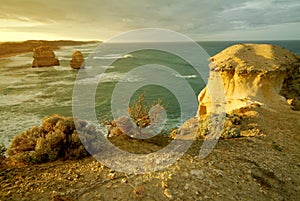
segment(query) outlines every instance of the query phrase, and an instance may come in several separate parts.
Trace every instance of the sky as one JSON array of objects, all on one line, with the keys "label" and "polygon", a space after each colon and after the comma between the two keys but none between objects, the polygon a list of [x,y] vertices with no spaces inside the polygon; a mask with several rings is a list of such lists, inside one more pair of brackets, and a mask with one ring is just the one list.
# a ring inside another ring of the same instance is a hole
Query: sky
[{"label": "sky", "polygon": [[300,40],[300,0],[196,0],[84,0],[50,0],[46,1],[42,0],[1,0],[0,11],[0,41],[18,41],[31,40],[35,39],[54,40],[66,39],[71,40],[99,40],[104,41],[122,33],[138,29],[147,28],[162,28],[178,32],[198,41],[233,40]]}]

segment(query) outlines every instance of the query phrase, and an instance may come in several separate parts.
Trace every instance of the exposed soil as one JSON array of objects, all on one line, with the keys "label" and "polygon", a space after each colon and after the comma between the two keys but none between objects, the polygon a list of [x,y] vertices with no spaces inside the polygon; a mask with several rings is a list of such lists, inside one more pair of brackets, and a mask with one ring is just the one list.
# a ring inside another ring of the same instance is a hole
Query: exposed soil
[{"label": "exposed soil", "polygon": [[[300,112],[277,106],[270,108],[254,108],[258,113],[259,131],[254,137],[252,132],[247,137],[220,140],[209,156],[202,160],[198,156],[203,140],[195,141],[186,154],[174,164],[161,171],[138,175],[121,173],[113,171],[91,157],[76,161],[59,161],[38,165],[3,164],[0,171],[0,200],[223,200],[284,200],[288,201],[299,200],[300,194]],[[160,143],[146,142],[140,143],[139,141],[121,138],[115,138],[115,143],[122,144],[123,148],[134,149],[144,148],[156,150]],[[243,136],[247,135],[245,129]]]}]

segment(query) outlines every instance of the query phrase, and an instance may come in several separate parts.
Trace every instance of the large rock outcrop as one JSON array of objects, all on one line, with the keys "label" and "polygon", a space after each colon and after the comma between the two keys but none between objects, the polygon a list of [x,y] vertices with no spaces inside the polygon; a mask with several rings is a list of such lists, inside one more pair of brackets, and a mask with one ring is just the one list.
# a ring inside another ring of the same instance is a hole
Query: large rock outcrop
[{"label": "large rock outcrop", "polygon": [[298,60],[298,62],[291,65],[289,69],[287,71],[287,75],[283,84],[280,94],[284,96],[287,100],[294,110],[296,110],[300,111],[300,60]]},{"label": "large rock outcrop", "polygon": [[83,56],[81,52],[79,51],[75,51],[72,56],[72,60],[70,61],[70,65],[73,69],[77,69],[84,68],[85,63],[83,62],[85,61]]},{"label": "large rock outcrop", "polygon": [[[211,62],[210,69],[212,75],[208,81],[207,87],[202,90],[198,97],[199,101],[199,108],[198,113],[200,116],[209,114],[214,112],[216,104],[223,106],[227,112],[250,105],[256,104],[263,105],[267,107],[273,104],[287,104],[286,97],[290,99],[294,98],[293,103],[298,101],[296,96],[299,95],[299,65],[299,57],[284,48],[277,46],[265,44],[239,44],[230,47],[210,58]],[[223,102],[216,103],[215,99],[211,97],[213,90],[217,90],[216,82],[220,81],[221,79],[224,90]],[[289,93],[291,87],[293,90],[293,94]],[[283,92],[280,93],[284,84]],[[298,75],[294,74],[298,71]],[[284,97],[281,95],[287,95]]]},{"label": "large rock outcrop", "polygon": [[41,47],[34,48],[34,59],[32,65],[32,67],[41,67],[54,66],[58,66],[60,65],[59,61],[56,57],[51,47],[45,46],[39,46]]}]

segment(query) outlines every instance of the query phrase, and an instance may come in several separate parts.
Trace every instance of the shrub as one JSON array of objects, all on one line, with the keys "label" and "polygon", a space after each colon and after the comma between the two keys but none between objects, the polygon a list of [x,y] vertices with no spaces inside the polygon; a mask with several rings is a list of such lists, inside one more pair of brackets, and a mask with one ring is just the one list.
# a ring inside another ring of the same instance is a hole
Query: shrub
[{"label": "shrub", "polygon": [[226,114],[225,117],[224,121],[224,125],[220,125],[218,124],[219,118],[218,120],[219,116],[216,114],[212,114],[202,119],[200,119],[199,128],[197,135],[197,139],[199,139],[203,138],[207,135],[208,135],[210,130],[214,129],[214,127],[218,126],[222,126],[222,128],[218,128],[221,132],[221,136],[219,137],[225,139],[230,138],[234,138],[239,137],[241,136],[240,131],[240,126],[242,121],[242,117],[236,114]]},{"label": "shrub", "polygon": [[[148,104],[145,103],[145,92],[142,92],[140,96],[129,105],[128,110],[130,117],[134,122],[136,127],[139,128],[145,128],[151,125],[151,120],[149,114],[150,109],[154,106],[161,106],[162,104],[162,99],[158,99],[156,103]],[[118,121],[118,123],[122,124],[125,129],[126,126],[126,130],[135,132],[135,127],[134,129],[129,119],[123,117],[119,117],[118,119],[110,121],[102,121],[104,125],[108,126],[108,131],[107,135],[108,137],[117,136],[127,136],[117,125],[116,121]],[[156,117],[159,118],[159,116]]]},{"label": "shrub", "polygon": [[[19,135],[15,136],[12,142],[7,151],[7,154],[14,159],[26,163],[33,163],[33,164],[46,162],[50,161],[54,161],[60,159],[79,159],[85,157],[89,155],[81,142],[79,137],[75,129],[74,121],[72,117],[65,117],[55,114],[44,118],[41,126],[39,127],[35,126],[29,130],[22,132]],[[95,130],[91,127],[87,127],[86,123],[82,121],[75,121],[85,128],[89,140],[93,141],[94,138],[96,138]]]}]

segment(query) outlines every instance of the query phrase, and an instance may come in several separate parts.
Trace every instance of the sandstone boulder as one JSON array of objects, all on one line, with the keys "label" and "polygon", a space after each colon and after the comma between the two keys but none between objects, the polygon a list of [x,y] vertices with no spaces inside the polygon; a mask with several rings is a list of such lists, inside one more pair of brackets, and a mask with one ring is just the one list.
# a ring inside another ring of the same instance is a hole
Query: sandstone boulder
[{"label": "sandstone boulder", "polygon": [[[199,103],[198,115],[206,115],[214,112],[216,105],[223,106],[227,112],[251,105],[263,105],[267,107],[273,104],[280,104],[287,105],[287,98],[291,99],[296,97],[283,97],[282,95],[289,95],[289,88],[293,88],[294,92],[292,93],[299,95],[299,77],[294,79],[292,76],[297,76],[292,72],[299,71],[299,57],[284,48],[277,46],[265,44],[240,44],[229,47],[211,58],[211,63],[210,68],[211,74],[206,87],[201,92],[198,97]],[[223,100],[212,97],[211,94],[216,94],[216,92],[221,93],[220,97],[224,96]],[[285,87],[284,90],[281,94],[283,83]],[[298,82],[294,80],[298,78]],[[220,86],[223,90],[219,90]]]},{"label": "sandstone boulder", "polygon": [[70,65],[73,69],[77,69],[84,68],[84,58],[81,52],[79,51],[75,51],[72,56],[72,60],[70,61]]},{"label": "sandstone boulder", "polygon": [[39,46],[41,47],[34,48],[34,61],[33,59],[32,67],[43,67],[52,66],[56,66],[60,65],[59,61],[56,57],[51,47],[45,46]]}]

